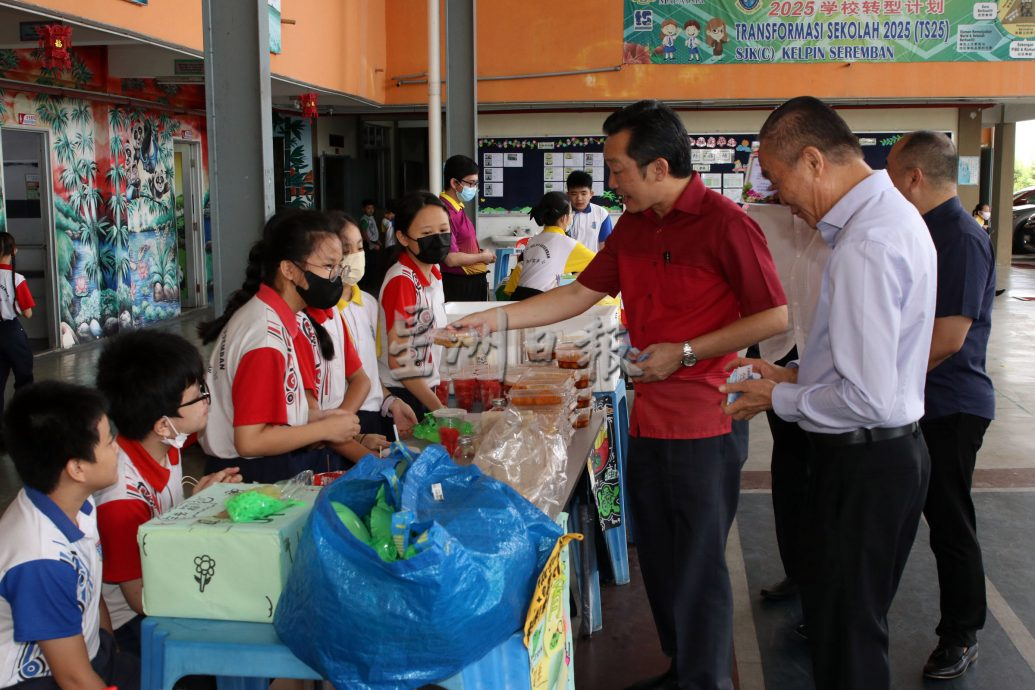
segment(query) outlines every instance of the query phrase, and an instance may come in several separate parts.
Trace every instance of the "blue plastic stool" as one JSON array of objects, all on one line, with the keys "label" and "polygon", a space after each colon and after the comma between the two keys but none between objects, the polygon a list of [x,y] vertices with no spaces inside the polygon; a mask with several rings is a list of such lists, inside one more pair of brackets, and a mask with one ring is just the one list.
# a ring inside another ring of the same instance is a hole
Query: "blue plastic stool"
[{"label": "blue plastic stool", "polygon": [[517,253],[516,248],[509,247],[497,248],[495,254],[495,263],[493,269],[493,283],[492,292],[495,293],[498,287],[508,278],[512,268],[510,264],[511,257],[516,259]]},{"label": "blue plastic stool", "polygon": [[[219,690],[267,690],[270,678],[322,679],[320,675],[297,658],[280,640],[271,624],[153,617],[147,617],[142,624],[142,667],[141,690],[172,690],[176,681],[187,675],[216,675]],[[450,690],[486,690],[527,689],[531,685],[528,654],[523,642],[522,633],[518,632],[477,661],[450,678],[436,683]]]},{"label": "blue plastic stool", "polygon": [[606,544],[616,584],[621,585],[630,583],[630,570],[628,556],[628,536],[632,534],[632,520],[628,511],[628,503],[626,499],[626,482],[629,429],[629,410],[625,382],[619,378],[615,391],[595,392],[594,397],[599,400],[606,400],[614,412],[614,438],[609,438],[609,443],[613,444],[618,459],[620,504],[622,519],[621,525],[608,530],[604,534]]}]

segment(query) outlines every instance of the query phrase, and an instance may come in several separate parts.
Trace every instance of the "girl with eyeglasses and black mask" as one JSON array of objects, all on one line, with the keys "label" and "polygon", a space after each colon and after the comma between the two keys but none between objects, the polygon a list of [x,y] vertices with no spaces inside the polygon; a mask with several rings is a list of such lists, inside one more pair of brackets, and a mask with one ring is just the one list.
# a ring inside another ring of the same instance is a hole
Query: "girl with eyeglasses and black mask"
[{"label": "girl with eyeglasses and black mask", "polygon": [[208,426],[199,441],[210,457],[206,472],[239,465],[244,481],[276,482],[308,469],[318,472],[344,469],[345,460],[331,448],[313,446],[335,446],[352,440],[360,430],[357,415],[338,409],[311,414],[304,389],[305,379],[294,340],[300,326],[296,315],[307,307],[326,309],[335,306],[342,293],[341,271],[342,245],[326,216],[318,211],[289,209],[275,214],[266,224],[262,240],[251,247],[244,285],[229,300],[223,316],[198,327],[204,343],[215,341],[207,377],[212,399]]},{"label": "girl with eyeglasses and black mask", "polygon": [[422,191],[409,194],[400,200],[396,208],[395,231],[399,259],[388,270],[380,292],[379,334],[378,349],[383,383],[390,393],[409,404],[419,420],[428,411],[443,407],[434,390],[440,380],[439,370],[443,347],[424,343],[420,335],[428,329],[445,327],[447,323],[442,279],[438,265],[449,252],[451,239],[449,217],[441,200],[430,192]]}]

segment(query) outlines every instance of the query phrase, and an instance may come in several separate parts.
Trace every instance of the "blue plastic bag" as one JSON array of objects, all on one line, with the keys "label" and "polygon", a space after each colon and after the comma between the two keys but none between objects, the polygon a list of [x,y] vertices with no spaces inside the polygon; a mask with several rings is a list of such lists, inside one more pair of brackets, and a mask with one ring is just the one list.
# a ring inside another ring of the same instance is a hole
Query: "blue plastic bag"
[{"label": "blue plastic bag", "polygon": [[[415,459],[397,484],[395,467],[401,455],[381,460],[370,456],[320,493],[299,544],[294,566],[276,609],[274,624],[282,641],[300,658],[339,688],[402,689],[444,680],[474,662],[522,628],[536,580],[562,530],[544,514],[507,485],[484,475],[476,466],[458,467],[440,446],[431,446]],[[411,559],[386,563],[344,527],[330,503],[340,501],[362,516],[372,508],[380,486],[387,485],[385,495],[398,497],[396,508],[414,511],[417,529],[427,528],[430,545]]]}]

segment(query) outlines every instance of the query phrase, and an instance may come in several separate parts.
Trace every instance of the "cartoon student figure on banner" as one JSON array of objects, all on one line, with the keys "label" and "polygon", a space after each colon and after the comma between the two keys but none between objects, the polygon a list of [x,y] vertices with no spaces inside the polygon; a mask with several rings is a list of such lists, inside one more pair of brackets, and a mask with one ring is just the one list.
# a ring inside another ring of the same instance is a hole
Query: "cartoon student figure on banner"
[{"label": "cartoon student figure on banner", "polygon": [[706,42],[712,50],[715,57],[721,57],[723,54],[724,44],[729,40],[727,30],[727,26],[723,19],[715,17],[707,21],[706,30]]},{"label": "cartoon student figure on banner", "polygon": [[691,62],[700,62],[701,58],[698,46],[698,39],[701,29],[700,23],[694,19],[690,19],[684,23],[684,31],[686,38],[685,44],[689,52],[688,60]]},{"label": "cartoon student figure on banner", "polygon": [[665,61],[674,60],[676,49],[676,37],[680,32],[678,24],[674,19],[665,19],[662,24],[661,31],[662,44],[660,48],[664,56]]}]

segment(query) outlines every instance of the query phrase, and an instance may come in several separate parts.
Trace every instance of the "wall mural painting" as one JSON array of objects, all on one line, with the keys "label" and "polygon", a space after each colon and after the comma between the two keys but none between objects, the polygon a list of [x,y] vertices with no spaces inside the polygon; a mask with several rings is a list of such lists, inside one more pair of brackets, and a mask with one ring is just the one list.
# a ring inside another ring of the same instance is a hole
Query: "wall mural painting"
[{"label": "wall mural painting", "polygon": [[[0,124],[30,124],[50,131],[54,215],[61,341],[63,348],[178,315],[181,279],[178,263],[173,182],[173,139],[188,130],[190,138],[205,139],[204,117],[114,106],[82,99],[8,90],[0,93]],[[47,70],[36,68],[36,83],[92,82],[88,60],[73,60],[73,72],[80,66],[78,75],[46,74]],[[31,70],[31,51],[0,51],[0,77],[16,69],[22,76]],[[207,205],[207,175],[202,171],[204,194]]]},{"label": "wall mural painting", "polygon": [[273,123],[274,137],[284,137],[284,167],[285,205],[298,208],[311,208],[314,204],[313,150],[312,143],[312,128],[309,119],[289,116],[275,111],[273,115]]}]

